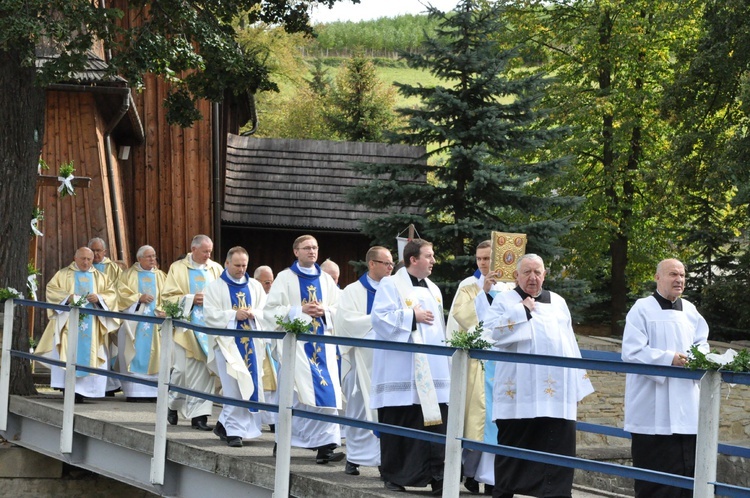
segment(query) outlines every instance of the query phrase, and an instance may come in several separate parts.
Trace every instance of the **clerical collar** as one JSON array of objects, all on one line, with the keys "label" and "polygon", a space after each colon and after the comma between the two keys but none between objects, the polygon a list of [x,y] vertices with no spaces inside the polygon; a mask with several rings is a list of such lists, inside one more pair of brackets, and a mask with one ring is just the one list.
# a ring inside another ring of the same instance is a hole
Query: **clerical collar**
[{"label": "clerical collar", "polygon": [[377,289],[380,283],[380,281],[376,281],[369,276],[369,272],[366,277],[368,282],[373,289]]},{"label": "clerical collar", "polygon": [[550,291],[543,289],[539,295],[535,297],[527,293],[520,288],[520,286],[516,286],[514,290],[519,294],[522,300],[528,297],[532,297],[535,301],[539,303],[550,304],[551,302],[551,295]]},{"label": "clerical collar", "polygon": [[247,274],[243,275],[240,279],[236,279],[233,277],[227,272],[226,274],[228,279],[237,284],[242,284],[248,282],[248,278]]},{"label": "clerical collar", "polygon": [[136,262],[135,265],[137,270],[140,271],[151,272],[155,272],[155,267],[149,270],[144,269],[139,262]]},{"label": "clerical collar", "polygon": [[297,267],[301,272],[306,274],[309,275],[317,275],[318,273],[317,269],[314,265],[310,267],[304,267],[300,265],[298,262]]},{"label": "clerical collar", "polygon": [[407,271],[407,275],[408,274],[412,284],[415,287],[420,287],[427,288],[426,280],[424,279],[420,280],[418,279]]},{"label": "clerical collar", "polygon": [[188,254],[187,257],[188,261],[190,265],[191,266],[197,269],[203,269],[207,268],[207,262],[203,264],[199,264],[194,261],[192,257],[192,254]]},{"label": "clerical collar", "polygon": [[662,310],[670,310],[683,311],[682,299],[679,297],[673,302],[662,296],[657,292],[659,291],[654,291],[653,296],[659,304]]}]

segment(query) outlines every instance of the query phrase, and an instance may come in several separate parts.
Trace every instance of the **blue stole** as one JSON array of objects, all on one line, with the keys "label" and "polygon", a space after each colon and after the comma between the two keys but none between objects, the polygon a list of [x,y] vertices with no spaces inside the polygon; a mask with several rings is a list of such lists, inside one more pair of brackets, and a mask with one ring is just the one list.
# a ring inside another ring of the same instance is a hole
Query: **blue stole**
[{"label": "blue stole", "polygon": [[374,300],[376,289],[372,287],[368,280],[367,273],[364,273],[359,279],[359,281],[367,291],[367,310],[366,314],[370,315]]},{"label": "blue stole", "polygon": [[103,273],[105,272],[105,264],[101,262],[99,263],[93,263],[93,266],[99,271]]},{"label": "blue stole", "polygon": [[474,278],[479,279],[481,276],[482,275],[480,270],[478,269],[473,273]]},{"label": "blue stole", "polygon": [[[194,294],[202,292],[207,284],[207,279],[208,271],[205,269],[188,268],[189,276],[190,293]],[[193,305],[189,318],[190,322],[201,326],[205,325],[204,313],[202,305]],[[193,331],[196,339],[203,352],[208,356],[208,336],[203,332]]]},{"label": "blue stole", "polygon": [[[130,373],[144,374],[148,374],[155,324],[142,322],[138,322],[136,327],[134,345],[135,351],[135,355],[129,366]],[[144,305],[143,316],[155,316],[155,307],[157,294],[155,273],[148,271],[138,271],[138,289],[139,293],[154,296],[155,300],[150,303],[139,303],[139,307]]]},{"label": "blue stole", "polygon": [[487,443],[496,444],[498,431],[497,425],[492,421],[493,401],[493,391],[496,361],[484,361],[484,376],[485,398],[485,419],[484,442]]},{"label": "blue stole", "polygon": [[[325,343],[321,346],[314,342],[306,342],[303,346],[310,368],[315,395],[315,406],[322,407],[336,407],[336,400],[334,387],[328,370]],[[320,283],[321,271],[319,265],[315,264],[316,275],[308,275],[300,270],[296,260],[290,268],[293,273],[297,275],[300,288],[301,306],[310,302],[322,302],[322,291]],[[322,318],[313,318],[310,327],[309,334],[324,335],[324,322]]]},{"label": "blue stole", "polygon": [[[258,367],[252,338],[248,336],[235,336],[235,342],[237,347],[251,376],[255,388],[250,398],[250,401],[259,401],[258,395],[259,391],[263,387],[258,385]],[[252,298],[247,281],[241,284],[235,282],[227,275],[227,271],[223,270],[220,278],[226,283],[228,287],[233,310],[252,306]],[[253,330],[252,323],[248,319],[236,322],[236,329],[241,330]],[[249,408],[250,413],[259,411],[253,408]],[[249,276],[245,273],[245,278],[249,281]]]},{"label": "blue stole", "polygon": [[[87,314],[79,320],[77,350],[77,364],[94,367],[99,366],[95,363],[92,363],[92,357],[91,350],[93,333],[97,333],[95,318],[93,315]],[[79,271],[75,271],[75,280],[74,295],[81,296],[94,293],[94,276],[93,272]],[[84,377],[90,373],[77,370],[76,377]],[[94,309],[94,304],[87,302],[84,308]]]}]

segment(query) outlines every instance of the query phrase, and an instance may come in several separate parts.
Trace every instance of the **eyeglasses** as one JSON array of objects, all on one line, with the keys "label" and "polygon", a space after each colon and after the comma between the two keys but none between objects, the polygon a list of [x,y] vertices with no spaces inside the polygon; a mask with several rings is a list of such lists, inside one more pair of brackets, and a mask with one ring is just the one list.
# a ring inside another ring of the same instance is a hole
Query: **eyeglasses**
[{"label": "eyeglasses", "polygon": [[303,247],[299,248],[299,250],[312,251],[317,251],[318,249],[318,247],[316,246],[309,246],[307,247]]},{"label": "eyeglasses", "polygon": [[389,262],[373,259],[371,261],[382,264],[390,268],[394,268],[394,266],[395,266],[393,262]]}]

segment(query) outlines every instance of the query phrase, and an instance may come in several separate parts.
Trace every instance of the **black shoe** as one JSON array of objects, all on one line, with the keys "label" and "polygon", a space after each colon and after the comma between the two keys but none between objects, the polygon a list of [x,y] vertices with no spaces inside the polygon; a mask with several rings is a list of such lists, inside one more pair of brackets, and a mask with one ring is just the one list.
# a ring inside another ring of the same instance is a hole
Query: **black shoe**
[{"label": "black shoe", "polygon": [[229,447],[242,447],[243,445],[242,438],[238,436],[227,436],[226,439],[227,443]]},{"label": "black shoe", "polygon": [[177,425],[178,421],[178,413],[176,410],[168,409],[167,418],[168,423],[171,425]]},{"label": "black shoe", "polygon": [[402,492],[406,491],[404,487],[389,481],[384,481],[384,487],[391,491]]},{"label": "black shoe", "polygon": [[270,424],[269,427],[271,433],[275,433],[276,432],[275,428],[276,430],[275,424]]},{"label": "black shoe", "polygon": [[471,477],[467,477],[464,482],[464,486],[470,493],[474,494],[478,494],[479,492],[479,484],[475,479]]},{"label": "black shoe", "polygon": [[[221,441],[228,441],[226,430],[222,423],[217,421],[217,422],[213,429],[213,433],[220,438]],[[241,440],[240,442],[240,447],[241,445]],[[230,446],[232,446],[231,443]]]},{"label": "black shoe", "polygon": [[277,453],[277,443],[274,443],[273,451],[272,453],[273,457],[276,457]]},{"label": "black shoe", "polygon": [[326,464],[329,462],[336,462],[342,460],[345,456],[345,454],[341,452],[334,452],[334,448],[338,445],[332,444],[324,446],[317,448],[316,464]]},{"label": "black shoe", "polygon": [[360,475],[359,466],[360,465],[352,463],[347,460],[345,468],[345,473],[349,475],[356,476]]},{"label": "black shoe", "polygon": [[435,496],[442,495],[443,487],[443,480],[441,479],[439,480],[434,480],[431,484],[432,492],[431,490],[431,495]]},{"label": "black shoe", "polygon": [[85,402],[85,398],[83,395],[76,393],[74,396],[74,404],[84,404]]},{"label": "black shoe", "polygon": [[126,397],[126,402],[133,403],[154,403],[156,402],[156,398],[154,397]]},{"label": "black shoe", "polygon": [[494,486],[489,484],[485,484],[484,487],[484,495],[492,495],[494,490]]},{"label": "black shoe", "polygon": [[192,428],[199,430],[206,431],[211,431],[212,427],[207,424],[207,416],[198,416],[200,417],[195,417],[191,419],[191,424]]}]

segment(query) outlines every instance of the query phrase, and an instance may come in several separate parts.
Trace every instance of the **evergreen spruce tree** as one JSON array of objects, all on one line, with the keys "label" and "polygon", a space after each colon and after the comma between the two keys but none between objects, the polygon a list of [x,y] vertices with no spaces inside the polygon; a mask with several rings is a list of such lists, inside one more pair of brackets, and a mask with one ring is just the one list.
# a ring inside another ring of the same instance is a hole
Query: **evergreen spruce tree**
[{"label": "evergreen spruce tree", "polygon": [[[428,16],[438,22],[436,35],[427,39],[419,53],[402,55],[410,67],[426,69],[444,81],[444,85],[429,86],[397,84],[400,93],[407,97],[419,96],[423,104],[417,109],[397,109],[407,123],[392,137],[395,142],[428,147],[428,166],[412,164],[402,165],[356,165],[355,169],[378,178],[354,192],[353,201],[391,214],[363,223],[363,230],[380,243],[392,245],[394,236],[409,223],[414,223],[421,237],[434,243],[439,260],[432,276],[450,296],[459,281],[474,271],[475,244],[489,237],[492,230],[528,234],[527,252],[539,253],[548,264],[562,252],[557,239],[569,229],[564,213],[580,200],[570,197],[555,196],[547,185],[561,170],[565,160],[545,157],[544,145],[560,136],[562,129],[542,129],[538,124],[545,112],[537,108],[548,80],[544,75],[526,71],[511,71],[511,63],[519,59],[519,50],[502,46],[503,35],[508,29],[503,19],[502,7],[474,0],[464,0],[449,14],[428,8]],[[423,214],[413,214],[409,206],[421,207]]]},{"label": "evergreen spruce tree", "polygon": [[320,57],[316,57],[312,62],[312,66],[310,69],[311,78],[304,81],[306,81],[310,90],[315,94],[321,97],[327,96],[333,84],[333,80],[328,71],[324,66],[324,60]]},{"label": "evergreen spruce tree", "polygon": [[325,117],[330,129],[343,140],[375,142],[382,141],[383,135],[392,125],[395,117],[392,110],[395,103],[395,96],[393,90],[385,85],[377,76],[375,65],[371,59],[357,55],[347,60],[335,80],[335,84],[329,93]]}]

